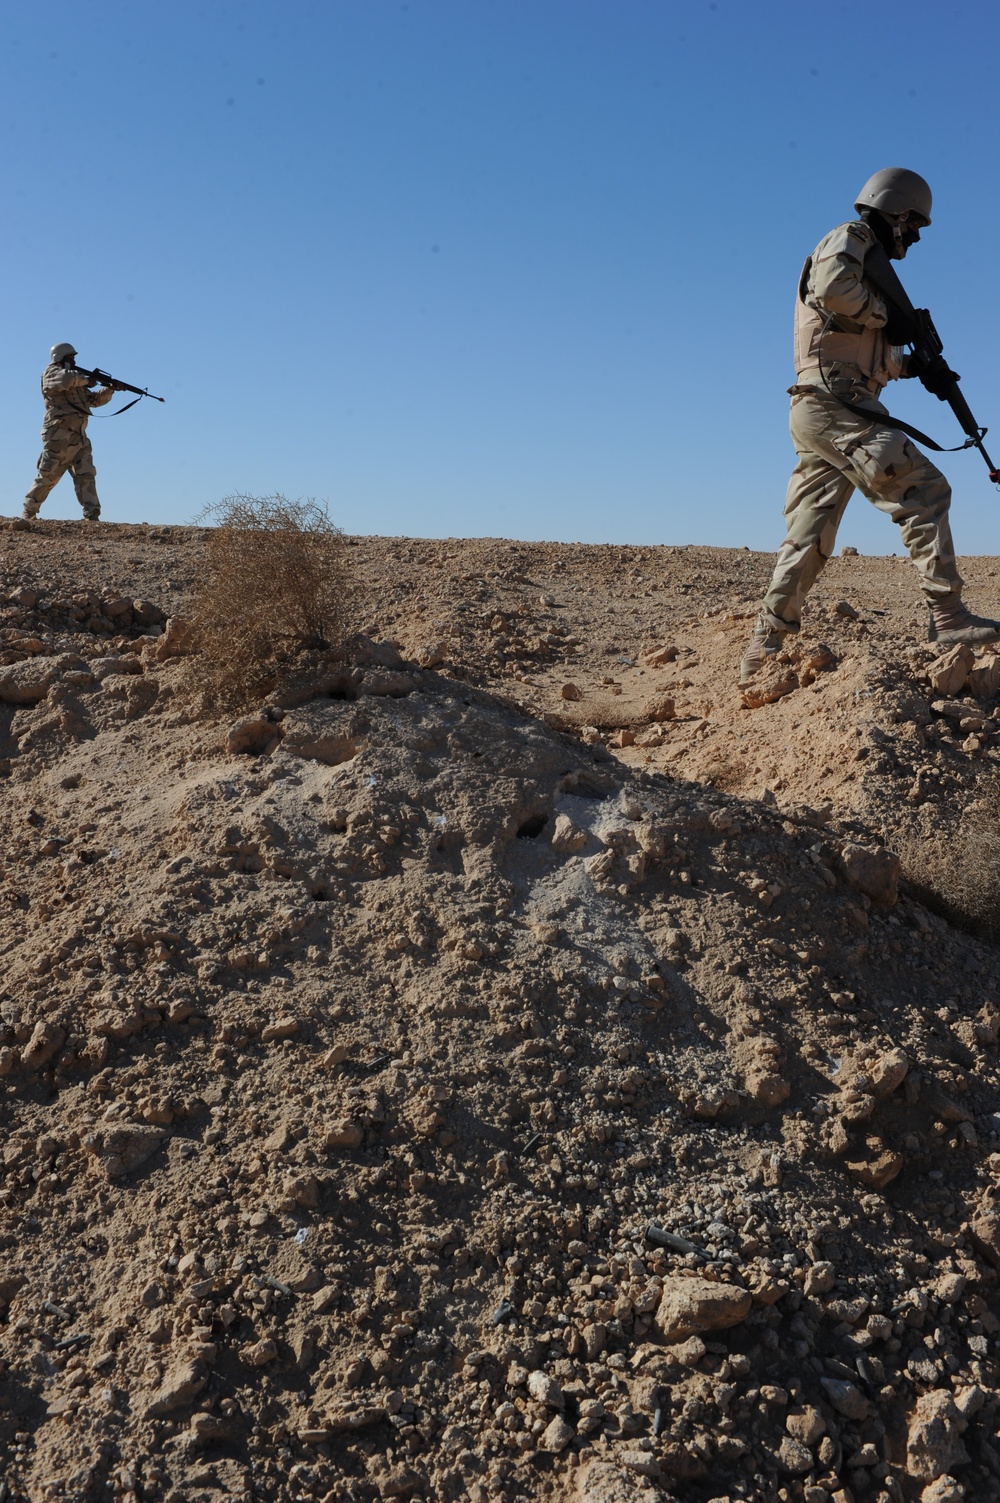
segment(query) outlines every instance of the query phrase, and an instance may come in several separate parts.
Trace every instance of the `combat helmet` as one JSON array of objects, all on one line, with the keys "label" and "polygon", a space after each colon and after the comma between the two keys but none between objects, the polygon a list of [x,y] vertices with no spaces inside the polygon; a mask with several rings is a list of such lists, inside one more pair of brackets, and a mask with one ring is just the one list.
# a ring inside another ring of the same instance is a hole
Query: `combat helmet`
[{"label": "combat helmet", "polygon": [[932,193],[929,185],[921,175],[905,168],[891,167],[876,172],[863,186],[855,203],[855,208],[859,213],[865,209],[876,209],[888,217],[913,216],[922,227],[931,224]]},{"label": "combat helmet", "polygon": [[74,357],[78,354],[75,348],[72,344],[66,342],[62,342],[53,346],[50,353],[50,358],[52,363],[60,363],[68,357]]}]

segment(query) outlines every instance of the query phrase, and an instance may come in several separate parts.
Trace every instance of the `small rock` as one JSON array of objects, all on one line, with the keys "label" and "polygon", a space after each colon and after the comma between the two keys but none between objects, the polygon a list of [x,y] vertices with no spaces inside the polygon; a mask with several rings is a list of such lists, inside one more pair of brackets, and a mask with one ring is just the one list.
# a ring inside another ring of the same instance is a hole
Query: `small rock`
[{"label": "small rock", "polygon": [[970,1224],[970,1233],[977,1248],[995,1267],[1000,1268],[1000,1209],[992,1205],[982,1211]]},{"label": "small rock", "polygon": [[551,841],[553,849],[564,854],[571,854],[583,848],[587,842],[587,833],[576,825],[568,815],[560,812],[555,819]]},{"label": "small rock", "polygon": [[835,614],[844,619],[855,621],[859,619],[859,612],[847,601],[841,600],[836,603],[834,610]]},{"label": "small rock", "polygon": [[39,1022],[35,1026],[28,1042],[21,1051],[21,1061],[25,1068],[36,1070],[43,1068],[61,1048],[66,1038],[65,1030],[53,1022]]},{"label": "small rock", "polygon": [[822,1378],[820,1382],[833,1408],[847,1419],[861,1420],[867,1417],[869,1410],[868,1400],[854,1384],[848,1381],[834,1378]]},{"label": "small rock", "polygon": [[826,1429],[826,1424],[820,1411],[813,1406],[808,1405],[789,1412],[786,1418],[786,1429],[789,1435],[808,1447],[814,1446],[822,1437]]},{"label": "small rock", "polygon": [[897,885],[901,867],[900,857],[885,848],[869,849],[848,841],[841,851],[841,864],[844,875],[849,883],[858,888],[875,901],[886,906],[892,906],[896,903],[898,894]]},{"label": "small rock", "polygon": [[1000,656],[994,655],[982,659],[970,672],[967,686],[971,694],[980,698],[993,698],[1000,690]]},{"label": "small rock", "polygon": [[932,1482],[950,1472],[951,1468],[969,1462],[968,1454],[959,1436],[965,1423],[959,1414],[950,1390],[936,1389],[918,1395],[910,1421],[907,1442],[907,1468],[909,1475],[921,1481]]},{"label": "small rock", "polygon": [[539,1444],[542,1450],[558,1453],[563,1451],[574,1438],[575,1432],[562,1415],[556,1415],[550,1422],[540,1437]]},{"label": "small rock", "polygon": [[245,1366],[253,1368],[261,1367],[274,1360],[277,1356],[277,1345],[272,1339],[261,1339],[251,1345],[246,1346],[241,1349],[239,1355]]},{"label": "small rock", "polygon": [[790,1083],[778,1074],[770,1072],[748,1074],[746,1083],[748,1091],[754,1100],[769,1110],[787,1100],[791,1093]]},{"label": "small rock", "polygon": [[294,1037],[301,1029],[300,1021],[296,1017],[287,1016],[268,1023],[262,1030],[261,1035],[262,1042],[267,1043]]},{"label": "small rock", "polygon": [[146,1407],[146,1417],[157,1417],[165,1415],[191,1402],[205,1386],[208,1380],[208,1371],[200,1361],[180,1362],[168,1371],[159,1388]]},{"label": "small rock", "polygon": [[800,1475],[813,1469],[814,1459],[812,1452],[806,1444],[788,1434],[782,1441],[778,1453],[778,1459],[782,1469],[795,1475]]},{"label": "small rock", "polygon": [[920,1494],[920,1503],[961,1503],[966,1496],[966,1488],[952,1476],[945,1474],[927,1485]]},{"label": "small rock", "polygon": [[827,1293],[833,1288],[836,1281],[836,1272],[834,1264],[828,1261],[821,1261],[812,1265],[807,1271],[803,1288],[806,1295],[813,1295]]},{"label": "small rock", "polygon": [[580,701],[583,697],[582,692],[576,684],[571,682],[567,682],[561,686],[560,693],[563,700],[570,701]]},{"label": "small rock", "polygon": [[869,1079],[871,1092],[880,1101],[893,1093],[904,1080],[909,1070],[909,1058],[902,1049],[897,1048],[880,1055],[866,1070]]},{"label": "small rock", "polygon": [[418,666],[424,669],[432,669],[445,661],[446,650],[443,644],[436,643],[434,644],[426,644],[416,649],[413,655]]},{"label": "small rock", "polygon": [[927,677],[936,693],[949,697],[960,693],[966,684],[975,661],[973,651],[966,644],[958,644],[948,650],[930,664],[926,671]]},{"label": "small rock", "polygon": [[882,1190],[900,1174],[905,1165],[904,1155],[888,1148],[879,1138],[871,1138],[866,1141],[867,1157],[845,1161],[845,1167],[849,1170],[864,1184],[875,1190]]},{"label": "small rock", "polygon": [[736,1286],[713,1282],[706,1279],[675,1276],[665,1280],[661,1299],[655,1315],[656,1322],[665,1340],[675,1342],[706,1331],[731,1327],[743,1321],[751,1308],[752,1297],[749,1291]]},{"label": "small rock", "polygon": [[130,1124],[126,1123],[103,1131],[87,1135],[83,1140],[83,1148],[96,1158],[109,1179],[116,1179],[130,1172],[141,1165],[159,1149],[167,1135],[160,1129],[142,1124]]},{"label": "small rock", "polygon": [[561,1409],[564,1407],[565,1399],[561,1388],[554,1378],[542,1370],[535,1370],[529,1374],[527,1381],[528,1392],[533,1399],[550,1407]]},{"label": "small rock", "polygon": [[364,1132],[359,1124],[348,1121],[341,1121],[331,1125],[324,1136],[324,1147],[329,1148],[353,1148],[358,1146],[363,1142]]},{"label": "small rock", "polygon": [[334,1309],[339,1298],[340,1291],[336,1285],[326,1285],[314,1293],[312,1300],[312,1311],[317,1314],[325,1314]]},{"label": "small rock", "polygon": [[629,1471],[647,1478],[659,1479],[661,1472],[659,1461],[653,1453],[638,1449],[632,1449],[619,1452],[619,1460]]}]

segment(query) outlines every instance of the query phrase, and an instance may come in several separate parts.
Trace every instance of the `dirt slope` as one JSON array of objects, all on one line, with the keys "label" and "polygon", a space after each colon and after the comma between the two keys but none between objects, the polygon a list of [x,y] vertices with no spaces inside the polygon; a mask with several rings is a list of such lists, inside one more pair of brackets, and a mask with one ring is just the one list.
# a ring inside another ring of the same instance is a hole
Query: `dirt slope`
[{"label": "dirt slope", "polygon": [[[0,794],[4,813],[0,1234],[0,1476],[11,1499],[555,1499],[583,1503],[1000,1498],[998,1429],[998,952],[921,905],[890,850],[937,853],[940,827],[975,828],[994,778],[990,655],[958,689],[932,686],[911,573],[901,561],[848,558],[832,564],[800,644],[766,675],[776,699],[750,709],[732,681],[768,560],[742,552],[353,539],[354,610],[366,636],[346,662],[316,663],[239,724],[193,720],[171,631],[197,571],[200,531],[45,523],[0,532]],[[994,608],[995,560],[967,561],[974,603]]]}]

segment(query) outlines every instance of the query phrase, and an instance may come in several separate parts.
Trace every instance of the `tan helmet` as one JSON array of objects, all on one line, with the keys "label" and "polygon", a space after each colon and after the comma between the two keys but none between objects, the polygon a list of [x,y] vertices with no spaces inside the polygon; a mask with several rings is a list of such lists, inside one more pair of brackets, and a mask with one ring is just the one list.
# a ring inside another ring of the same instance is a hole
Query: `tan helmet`
[{"label": "tan helmet", "polygon": [[923,177],[909,169],[890,167],[876,172],[862,187],[854,206],[859,213],[866,208],[877,209],[887,216],[914,215],[922,225],[929,225],[931,221],[932,193],[929,185]]},{"label": "tan helmet", "polygon": [[75,357],[77,353],[76,349],[70,343],[62,342],[53,346],[50,353],[50,358],[52,363],[60,363],[68,357]]}]

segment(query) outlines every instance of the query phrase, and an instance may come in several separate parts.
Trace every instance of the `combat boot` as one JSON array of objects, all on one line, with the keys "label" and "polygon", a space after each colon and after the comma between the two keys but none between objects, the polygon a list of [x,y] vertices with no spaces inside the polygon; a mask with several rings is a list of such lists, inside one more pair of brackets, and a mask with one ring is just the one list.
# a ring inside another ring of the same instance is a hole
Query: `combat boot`
[{"label": "combat boot", "polygon": [[85,509],[83,513],[83,520],[96,521],[100,519],[100,506]]},{"label": "combat boot", "polygon": [[23,507],[22,516],[23,520],[33,520],[37,518],[40,507],[40,503],[26,500]]},{"label": "combat boot", "polygon": [[974,647],[989,644],[1000,640],[1000,622],[972,614],[960,602],[956,606],[932,608],[928,640],[945,645],[963,644]]},{"label": "combat boot", "polygon": [[773,613],[762,608],[749,644],[740,663],[739,680],[741,684],[747,683],[759,670],[769,658],[779,651],[784,637],[798,632],[800,628],[798,622],[787,622]]}]

